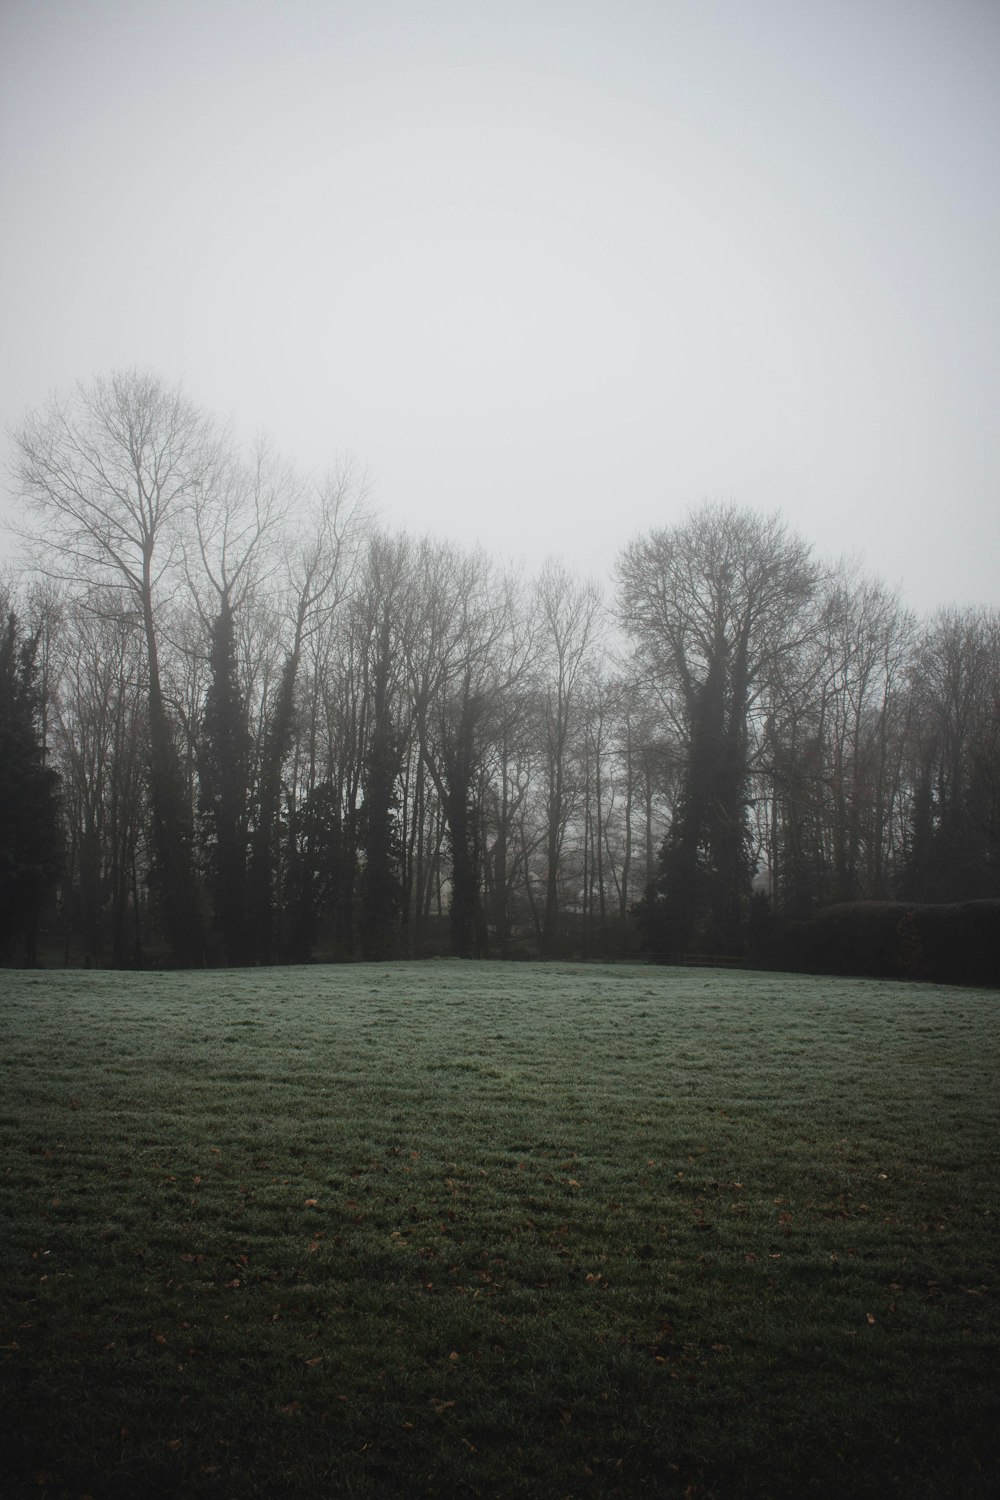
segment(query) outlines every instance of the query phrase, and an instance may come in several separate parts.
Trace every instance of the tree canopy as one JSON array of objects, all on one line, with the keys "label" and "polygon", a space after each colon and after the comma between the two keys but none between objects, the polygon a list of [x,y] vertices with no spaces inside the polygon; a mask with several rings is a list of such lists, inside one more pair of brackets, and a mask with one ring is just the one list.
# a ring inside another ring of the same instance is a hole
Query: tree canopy
[{"label": "tree canopy", "polygon": [[[140,371],[99,379],[25,420],[13,439],[28,551],[4,618],[2,805],[7,957],[42,929],[46,949],[95,962],[242,963],[365,956],[522,954],[745,953],[756,921],[806,918],[833,901],[986,897],[1000,892],[1000,623],[994,610],[953,611],[916,621],[892,590],[854,565],[821,560],[780,516],[709,503],[624,545],[611,598],[552,559],[532,578],[442,540],[385,533],[366,512],[364,479],[351,469],[304,477],[262,441],[245,454],[181,392]],[[45,575],[48,604],[35,609],[32,575]],[[66,855],[57,905],[52,894],[60,846]]]}]

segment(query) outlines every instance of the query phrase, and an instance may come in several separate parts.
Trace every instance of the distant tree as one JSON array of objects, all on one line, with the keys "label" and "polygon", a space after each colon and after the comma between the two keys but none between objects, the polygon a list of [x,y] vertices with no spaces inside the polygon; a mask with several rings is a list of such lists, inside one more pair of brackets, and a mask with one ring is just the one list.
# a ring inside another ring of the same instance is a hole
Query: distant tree
[{"label": "distant tree", "polygon": [[248,464],[233,458],[219,466],[211,487],[197,486],[190,500],[191,522],[187,572],[198,611],[209,633],[208,686],[194,737],[198,774],[199,833],[214,917],[229,964],[243,964],[249,956],[248,891],[249,786],[252,750],[246,690],[239,673],[238,620],[266,568],[266,547],[286,520],[297,489],[294,474],[260,441]]},{"label": "distant tree", "polygon": [[528,817],[533,790],[543,775],[539,708],[535,691],[522,684],[520,692],[508,699],[498,720],[489,779],[486,788],[486,810],[487,847],[484,874],[490,925],[502,958],[508,955],[516,930],[531,915],[532,885],[529,876],[530,859],[545,832]]},{"label": "distant tree", "polygon": [[58,774],[46,765],[46,748],[41,726],[44,707],[37,661],[39,633],[25,634],[9,599],[0,598],[0,787],[0,957],[9,964],[22,943],[25,962],[30,966],[37,963],[38,924],[44,903],[61,869],[62,849],[58,802]]},{"label": "distant tree", "polygon": [[332,615],[306,642],[306,660],[300,703],[294,800],[291,804],[289,896],[297,905],[289,911],[291,950],[304,958],[322,932],[329,953],[342,958],[354,957],[358,937],[359,851],[364,841],[363,808],[368,722],[367,653],[368,636],[363,599],[366,591],[363,566],[360,581],[339,613]]},{"label": "distant tree", "polygon": [[894,593],[879,581],[860,577],[856,567],[840,568],[827,587],[820,620],[820,637],[825,653],[827,671],[817,689],[821,704],[824,745],[823,785],[827,794],[831,884],[826,898],[837,902],[887,897],[894,864],[893,815],[896,806],[905,708],[905,675],[913,639],[913,622]]},{"label": "distant tree", "polygon": [[444,820],[450,863],[450,922],[452,949],[458,957],[483,956],[488,943],[488,926],[484,898],[488,761],[505,719],[503,705],[524,667],[523,643],[513,626],[515,590],[482,553],[463,556],[453,547],[425,542],[417,556],[415,621],[408,643],[408,673],[421,761],[432,783]]},{"label": "distant tree", "polygon": [[259,772],[252,810],[253,824],[249,878],[249,907],[256,961],[270,964],[279,957],[282,905],[278,884],[282,865],[283,807],[286,792],[285,773],[294,748],[296,725],[296,693],[305,643],[325,628],[351,589],[356,558],[355,546],[362,497],[349,470],[321,483],[299,533],[287,546],[285,592],[289,635],[275,692],[264,713],[259,756]]},{"label": "distant tree", "polygon": [[995,610],[942,610],[924,629],[914,654],[911,699],[914,791],[908,854],[902,886],[905,896],[924,901],[947,901],[1000,895],[1000,615]]},{"label": "distant tree", "polygon": [[170,714],[162,680],[158,595],[162,579],[178,551],[178,529],[193,491],[209,482],[219,454],[210,422],[176,389],[145,373],[128,370],[78,386],[70,400],[54,399],[44,413],[30,415],[14,433],[16,480],[35,527],[23,531],[50,575],[119,591],[121,611],[132,612],[144,639],[147,660],[148,762],[153,855],[168,938],[178,960],[189,965],[205,961],[204,929],[193,860],[193,811],[176,749],[177,726]]},{"label": "distant tree", "polygon": [[543,821],[532,816],[536,796],[540,810],[544,772],[544,744],[541,654],[539,648],[539,618],[526,587],[516,578],[506,580],[509,628],[507,688],[493,697],[489,742],[483,764],[482,801],[484,832],[484,897],[488,926],[502,956],[508,955],[516,931],[534,916],[534,925],[540,930],[540,916],[533,902],[531,860],[544,841]]},{"label": "distant tree", "polygon": [[587,660],[593,649],[602,604],[597,584],[577,582],[561,564],[551,559],[545,565],[536,584],[537,631],[543,666],[542,708],[547,782],[546,813],[546,870],[544,911],[542,929],[543,950],[551,957],[558,951],[560,907],[559,897],[561,865],[565,835],[576,801],[570,775],[570,759],[574,730],[578,727]]},{"label": "distant tree", "polygon": [[248,789],[250,746],[245,703],[239,680],[234,613],[228,596],[222,598],[212,625],[209,660],[210,679],[203,710],[197,745],[200,831],[214,915],[229,964],[244,964],[248,953],[247,908]]},{"label": "distant tree", "polygon": [[801,920],[826,903],[859,899],[881,899],[890,894],[897,876],[908,798],[903,765],[908,719],[907,670],[912,650],[914,623],[897,598],[882,582],[864,577],[853,563],[835,567],[814,599],[815,627],[807,643],[769,676],[755,787],[758,799],[760,836],[767,862],[774,914]]},{"label": "distant tree", "polygon": [[[656,866],[657,831],[667,819],[668,811],[676,805],[683,768],[678,729],[673,714],[664,714],[662,705],[634,666],[620,681],[616,754],[622,790],[621,868],[618,893],[620,923],[624,925],[632,909],[636,888],[641,893],[654,878]],[[634,846],[634,822],[641,813],[641,844],[638,853]],[[633,867],[639,862],[638,875]]]},{"label": "distant tree", "polygon": [[403,636],[411,591],[409,547],[404,538],[378,535],[371,539],[359,601],[359,619],[364,639],[363,660],[367,711],[363,817],[364,857],[361,900],[361,949],[363,957],[379,959],[391,954],[402,907],[402,868],[403,834],[400,813],[400,779],[406,734],[399,691],[404,671]]},{"label": "distant tree", "polygon": [[321,779],[308,786],[300,797],[289,800],[284,858],[283,905],[284,925],[282,951],[287,961],[304,962],[311,957],[322,927],[326,928],[337,956],[348,956],[352,950],[352,934],[344,928],[350,917],[349,889],[356,855],[344,826],[343,809],[337,785],[330,779]]},{"label": "distant tree", "polygon": [[62,802],[67,832],[65,938],[68,950],[71,935],[81,938],[88,960],[118,966],[137,961],[141,948],[140,893],[145,873],[143,847],[148,756],[144,656],[132,616],[119,613],[120,600],[95,589],[71,601],[64,613],[61,647],[61,672],[53,710],[53,744],[62,772]]},{"label": "distant tree", "polygon": [[789,532],[777,516],[763,516],[732,506],[704,505],[679,526],[655,531],[629,545],[618,563],[620,621],[632,638],[640,669],[679,727],[685,756],[683,781],[673,821],[662,850],[658,876],[641,915],[651,944],[677,949],[698,943],[718,951],[738,951],[744,941],[753,873],[749,820],[751,739],[749,718],[770,672],[801,646],[805,608],[817,581],[807,544]]}]

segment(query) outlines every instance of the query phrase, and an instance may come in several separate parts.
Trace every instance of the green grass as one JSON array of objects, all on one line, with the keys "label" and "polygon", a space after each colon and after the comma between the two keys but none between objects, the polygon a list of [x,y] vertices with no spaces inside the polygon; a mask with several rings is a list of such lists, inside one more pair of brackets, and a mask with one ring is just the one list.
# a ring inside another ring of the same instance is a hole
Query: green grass
[{"label": "green grass", "polygon": [[720,971],[445,963],[196,974],[5,973],[0,981],[0,1223],[3,1233],[0,1492],[43,1497],[471,1496],[985,1496],[999,1489],[1000,1329],[997,1307],[999,993],[991,991]]}]

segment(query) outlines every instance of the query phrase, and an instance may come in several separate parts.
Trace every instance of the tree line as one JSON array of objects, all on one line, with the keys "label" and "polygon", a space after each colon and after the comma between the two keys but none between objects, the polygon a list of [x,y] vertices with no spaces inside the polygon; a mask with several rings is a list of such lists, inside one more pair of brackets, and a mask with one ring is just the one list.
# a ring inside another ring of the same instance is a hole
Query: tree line
[{"label": "tree line", "polygon": [[12,435],[22,566],[3,584],[0,647],[0,938],[3,954],[105,964],[233,964],[424,955],[617,957],[641,950],[742,954],[759,923],[806,916],[834,902],[895,897],[931,902],[1000,895],[1000,615],[987,609],[949,610],[919,621],[886,586],[849,563],[825,564],[778,516],[710,503],[624,547],[608,595],[551,559],[532,579],[450,542],[385,531],[366,510],[364,479],[349,467],[321,480],[302,477],[262,440],[245,452],[179,389],[135,370],[95,380],[27,417]]}]

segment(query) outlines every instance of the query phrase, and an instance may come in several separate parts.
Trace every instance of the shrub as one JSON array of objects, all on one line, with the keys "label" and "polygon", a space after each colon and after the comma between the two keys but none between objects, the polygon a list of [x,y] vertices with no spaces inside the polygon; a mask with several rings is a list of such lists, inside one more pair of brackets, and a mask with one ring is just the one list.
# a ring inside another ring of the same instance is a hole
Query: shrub
[{"label": "shrub", "polygon": [[808,921],[779,923],[763,938],[754,956],[758,967],[789,971],[906,979],[1000,987],[1000,900],[990,899],[938,905],[891,902],[855,902],[828,907]]}]

